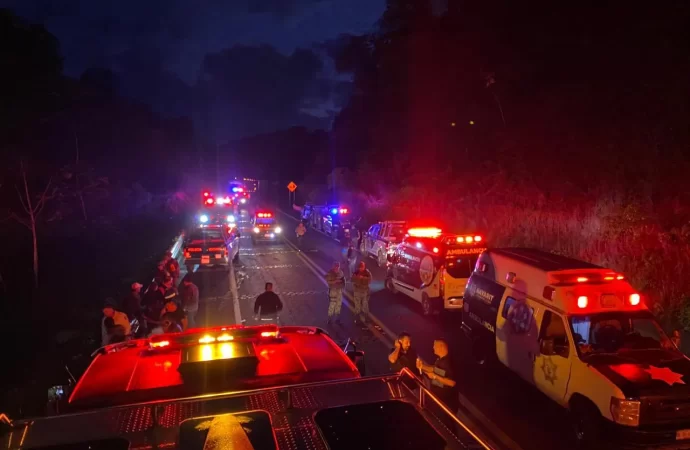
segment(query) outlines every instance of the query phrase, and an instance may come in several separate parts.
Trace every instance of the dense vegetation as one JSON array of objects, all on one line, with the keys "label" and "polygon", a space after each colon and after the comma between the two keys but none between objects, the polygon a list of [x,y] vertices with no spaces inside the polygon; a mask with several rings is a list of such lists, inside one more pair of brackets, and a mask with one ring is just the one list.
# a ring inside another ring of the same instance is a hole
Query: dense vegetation
[{"label": "dense vegetation", "polygon": [[[652,9],[621,2],[592,6],[538,1],[527,6],[513,2],[486,3],[450,1],[449,10],[439,16],[432,13],[431,2],[420,0],[391,0],[375,34],[359,37],[345,36],[330,46],[341,70],[354,72],[356,87],[350,102],[337,119],[331,137],[338,155],[357,155],[351,169],[329,178],[328,186],[340,200],[354,202],[372,216],[443,217],[460,229],[484,229],[493,245],[537,247],[599,263],[626,273],[634,285],[643,291],[669,324],[690,327],[690,190],[686,181],[690,172],[690,90],[690,55],[686,33],[690,17],[687,2],[668,1]],[[313,199],[325,193],[314,191]]]}]

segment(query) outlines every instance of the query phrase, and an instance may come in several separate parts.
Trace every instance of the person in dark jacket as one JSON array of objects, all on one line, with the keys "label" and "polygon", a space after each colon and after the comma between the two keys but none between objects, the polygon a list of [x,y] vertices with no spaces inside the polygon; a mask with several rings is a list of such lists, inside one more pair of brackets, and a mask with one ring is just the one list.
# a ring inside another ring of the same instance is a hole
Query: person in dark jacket
[{"label": "person in dark jacket", "polygon": [[283,304],[278,295],[273,292],[273,283],[267,282],[265,286],[265,292],[258,296],[255,302],[254,309],[255,320],[257,320],[263,323],[272,323],[279,324],[279,314],[283,308]]}]

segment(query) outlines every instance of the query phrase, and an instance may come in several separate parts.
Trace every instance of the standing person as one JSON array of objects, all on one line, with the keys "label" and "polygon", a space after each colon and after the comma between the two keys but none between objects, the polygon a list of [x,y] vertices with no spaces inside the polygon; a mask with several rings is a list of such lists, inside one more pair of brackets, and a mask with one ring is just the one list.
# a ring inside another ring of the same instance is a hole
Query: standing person
[{"label": "standing person", "polygon": [[405,368],[409,369],[413,374],[417,372],[417,358],[418,358],[416,350],[411,345],[411,338],[410,334],[406,332],[403,332],[398,335],[394,347],[388,357],[388,359],[394,371],[398,372]]},{"label": "standing person", "polygon": [[199,306],[199,288],[193,283],[189,274],[187,274],[182,281],[182,291],[181,289],[182,306],[187,315],[188,323],[189,328],[194,328],[196,325],[195,318],[198,312]]},{"label": "standing person", "polygon": [[349,274],[351,278],[354,276],[357,259],[357,254],[354,248],[353,242],[350,241],[346,256],[348,264]]},{"label": "standing person", "polygon": [[164,260],[158,262],[157,267],[155,278],[155,280],[158,284],[162,284],[170,275],[166,269],[166,261]]},{"label": "standing person", "polygon": [[279,314],[283,308],[283,304],[278,295],[273,290],[273,285],[270,281],[265,284],[265,292],[259,295],[255,301],[254,310],[254,319],[262,323],[272,323],[279,324]]},{"label": "standing person", "polygon": [[[417,358],[416,367],[425,376],[429,379],[431,392],[449,408],[454,414],[459,406],[459,402],[456,387],[455,373],[449,355],[449,347],[446,340],[439,338],[433,342],[433,351],[437,359],[433,365],[429,365],[425,363],[419,358]],[[440,418],[447,426],[451,427],[455,426],[454,422],[443,414]]]},{"label": "standing person", "polygon": [[331,270],[326,275],[326,279],[329,289],[328,295],[329,297],[328,320],[328,324],[331,324],[334,318],[339,325],[340,323],[340,316],[342,304],[342,296],[345,283],[345,277],[340,267],[340,263],[336,261],[333,265]]},{"label": "standing person", "polygon": [[302,242],[305,234],[306,234],[307,230],[305,226],[302,222],[300,222],[295,230],[297,238],[297,244],[299,249],[301,249]]},{"label": "standing person", "polygon": [[165,304],[165,298],[164,294],[165,290],[164,286],[153,281],[146,292],[142,303],[144,307],[143,313],[147,324],[147,329],[151,330],[160,324],[160,313]]},{"label": "standing person", "polygon": [[102,323],[102,345],[107,345],[111,342],[113,334],[120,334],[123,336],[128,336],[131,332],[131,327],[128,317],[124,313],[117,311],[115,303],[112,298],[107,298],[102,309],[103,314]]},{"label": "standing person", "polygon": [[142,307],[141,290],[143,286],[142,284],[136,282],[131,285],[130,293],[123,299],[122,307],[123,311],[128,317],[130,321],[136,319],[139,325],[139,331],[136,332],[137,336],[146,335],[144,319],[142,313]]},{"label": "standing person", "polygon": [[358,269],[352,276],[355,321],[359,320],[363,323],[366,324],[369,312],[369,306],[370,284],[372,280],[372,273],[367,269],[364,261],[360,261]]},{"label": "standing person", "polygon": [[180,268],[179,263],[173,256],[171,251],[167,251],[165,256],[166,260],[166,269],[173,279],[173,286],[177,288],[180,275]]}]

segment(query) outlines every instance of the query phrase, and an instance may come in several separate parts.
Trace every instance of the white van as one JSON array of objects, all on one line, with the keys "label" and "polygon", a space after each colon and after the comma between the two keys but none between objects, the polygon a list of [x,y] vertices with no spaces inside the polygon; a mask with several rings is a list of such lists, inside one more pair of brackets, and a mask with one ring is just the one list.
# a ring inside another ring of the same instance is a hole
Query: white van
[{"label": "white van", "polygon": [[592,264],[533,249],[489,249],[480,254],[465,291],[463,328],[472,341],[473,349],[480,362],[498,361],[553,400],[569,410],[574,438],[582,447],[593,448],[610,438],[616,441],[633,443],[644,448],[690,448],[690,360],[681,353],[666,335],[639,295],[621,274]]}]

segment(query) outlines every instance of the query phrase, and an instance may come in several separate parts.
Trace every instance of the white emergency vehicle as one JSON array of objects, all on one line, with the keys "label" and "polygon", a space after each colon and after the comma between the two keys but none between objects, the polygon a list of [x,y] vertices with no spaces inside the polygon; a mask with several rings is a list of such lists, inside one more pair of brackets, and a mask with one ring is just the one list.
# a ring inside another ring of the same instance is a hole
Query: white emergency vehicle
[{"label": "white emergency vehicle", "polygon": [[410,228],[401,243],[394,247],[388,257],[389,262],[386,286],[391,292],[400,292],[421,303],[424,315],[434,314],[444,310],[462,311],[465,287],[479,255],[486,247],[482,236],[475,234],[465,234],[461,235],[444,233],[439,228]]},{"label": "white emergency vehicle", "polygon": [[480,255],[466,289],[464,301],[463,328],[473,342],[473,349],[480,362],[498,361],[569,411],[574,439],[582,448],[596,448],[611,439],[647,448],[690,448],[690,360],[675,347],[637,293],[621,274],[606,268],[533,249],[489,249]]}]

